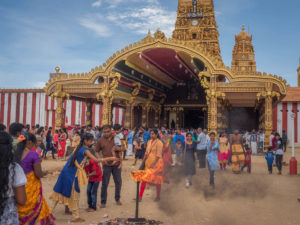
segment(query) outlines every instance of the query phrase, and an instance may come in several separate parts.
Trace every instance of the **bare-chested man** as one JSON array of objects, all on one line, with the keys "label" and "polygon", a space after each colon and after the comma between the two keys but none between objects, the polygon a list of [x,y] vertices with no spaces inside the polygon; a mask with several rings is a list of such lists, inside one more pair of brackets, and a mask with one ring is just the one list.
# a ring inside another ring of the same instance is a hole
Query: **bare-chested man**
[{"label": "bare-chested man", "polygon": [[230,137],[230,147],[232,159],[232,171],[235,173],[240,173],[241,169],[241,167],[244,163],[245,159],[243,147],[243,138],[241,134],[240,134],[238,130],[234,130],[234,135],[233,133]]}]

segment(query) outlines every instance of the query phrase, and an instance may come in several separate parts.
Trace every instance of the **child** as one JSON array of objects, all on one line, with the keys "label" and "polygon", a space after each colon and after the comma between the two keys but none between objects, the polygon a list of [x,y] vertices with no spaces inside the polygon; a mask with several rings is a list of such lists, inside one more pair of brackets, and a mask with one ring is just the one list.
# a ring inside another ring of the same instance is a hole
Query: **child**
[{"label": "child", "polygon": [[135,163],[132,165],[135,166],[136,164],[138,159],[143,159],[145,154],[145,150],[143,138],[143,133],[140,133],[138,139],[137,137],[134,141],[134,145],[135,159]]},{"label": "child", "polygon": [[274,159],[274,154],[272,150],[272,146],[269,146],[268,148],[268,152],[266,152],[265,156],[265,160],[266,158],[268,168],[269,174],[272,174],[272,170],[273,166],[272,166]]},{"label": "child", "polygon": [[[123,144],[124,136],[122,133],[122,129],[121,125],[117,124],[115,124],[113,128],[115,132],[114,138],[114,142],[115,146],[112,150],[112,156],[120,159],[122,158],[122,154],[124,143]],[[119,169],[122,165],[122,161],[120,161]],[[118,162],[113,162],[113,166],[114,165]],[[117,147],[119,148],[114,148]]]},{"label": "child", "polygon": [[244,169],[246,166],[247,168],[247,172],[250,173],[251,173],[251,158],[252,152],[249,146],[247,144],[246,147],[246,152],[244,153],[245,157],[245,162],[241,169],[242,173]]},{"label": "child", "polygon": [[175,145],[175,149],[176,155],[175,166],[176,164],[181,165],[182,163],[181,164],[182,160],[183,147],[180,139],[178,139]]},{"label": "child", "polygon": [[102,181],[102,171],[98,163],[94,162],[93,160],[89,159],[89,163],[85,166],[85,170],[89,179],[87,190],[87,194],[88,204],[89,208],[87,210],[88,212],[92,212],[96,211],[97,199],[97,194],[100,181]]},{"label": "child", "polygon": [[73,218],[71,222],[84,222],[84,220],[79,217],[79,210],[80,190],[87,182],[87,178],[83,166],[85,163],[87,157],[98,163],[100,162],[113,161],[118,161],[118,159],[114,157],[109,157],[104,159],[100,158],[97,158],[87,149],[92,145],[95,137],[91,134],[87,133],[82,136],[80,143],[65,165],[58,178],[57,182],[54,187],[54,192],[50,197],[54,202],[53,210],[59,202],[65,205],[65,213],[70,214],[70,209],[72,210],[72,214]]}]

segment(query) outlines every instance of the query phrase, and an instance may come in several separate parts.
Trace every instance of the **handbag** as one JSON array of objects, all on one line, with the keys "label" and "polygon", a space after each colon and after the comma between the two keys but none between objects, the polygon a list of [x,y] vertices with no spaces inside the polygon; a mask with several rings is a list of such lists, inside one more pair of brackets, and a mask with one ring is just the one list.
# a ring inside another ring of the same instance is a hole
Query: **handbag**
[{"label": "handbag", "polygon": [[[152,147],[153,143],[151,145],[151,149],[149,153],[144,159],[142,162],[142,164],[140,166],[139,170],[145,170],[145,168],[146,160],[147,160],[149,156],[152,151]],[[156,140],[155,144],[157,142]]]}]

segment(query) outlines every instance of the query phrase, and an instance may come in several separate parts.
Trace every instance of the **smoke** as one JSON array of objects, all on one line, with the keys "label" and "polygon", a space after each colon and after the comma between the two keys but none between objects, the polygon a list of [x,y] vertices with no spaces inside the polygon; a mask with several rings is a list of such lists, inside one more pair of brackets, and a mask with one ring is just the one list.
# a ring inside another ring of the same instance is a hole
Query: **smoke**
[{"label": "smoke", "polygon": [[[205,202],[240,199],[250,201],[260,200],[264,198],[269,194],[268,189],[272,184],[271,180],[267,179],[264,176],[244,173],[239,175],[232,174],[230,170],[216,172],[215,177],[215,188],[212,188],[209,184],[209,172],[207,169],[197,170],[197,174],[193,178],[193,185],[188,189],[185,188],[185,177],[183,167],[175,167],[169,173],[170,184],[163,184],[163,192],[161,193],[162,197],[159,206],[160,210],[161,210],[168,215],[173,215],[178,212],[182,212],[182,210],[189,210],[187,209],[182,209],[186,207],[188,208],[195,202],[200,204],[205,207]],[[232,219],[227,216],[226,223],[217,223],[218,224],[234,224]],[[222,221],[224,222],[224,216],[222,216]]]}]

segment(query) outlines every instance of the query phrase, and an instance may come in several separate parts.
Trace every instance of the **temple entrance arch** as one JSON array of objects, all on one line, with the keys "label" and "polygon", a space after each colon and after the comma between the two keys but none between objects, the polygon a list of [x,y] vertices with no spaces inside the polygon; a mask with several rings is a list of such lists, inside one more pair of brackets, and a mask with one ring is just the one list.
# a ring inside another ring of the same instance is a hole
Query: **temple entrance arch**
[{"label": "temple entrance arch", "polygon": [[[138,125],[149,127],[165,126],[170,128],[173,120],[176,128],[194,128],[207,125],[208,117],[207,110],[206,91],[207,87],[203,87],[202,77],[199,77],[199,73],[208,72],[204,62],[198,58],[194,58],[185,52],[176,50],[171,48],[166,48],[158,47],[146,49],[141,52],[135,52],[128,56],[126,60],[122,60],[116,63],[113,69],[114,72],[122,75],[117,90],[128,93],[132,95],[132,84],[140,83],[139,93],[132,97],[133,112],[132,116],[134,121],[140,121],[140,117],[146,117],[143,122],[136,122],[129,127],[135,127]],[[141,115],[138,109],[140,107],[144,108]],[[208,84],[211,78],[206,78]],[[125,96],[119,96],[120,100]]]}]

